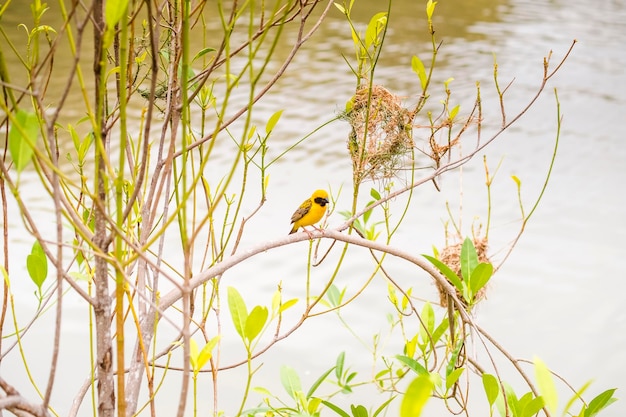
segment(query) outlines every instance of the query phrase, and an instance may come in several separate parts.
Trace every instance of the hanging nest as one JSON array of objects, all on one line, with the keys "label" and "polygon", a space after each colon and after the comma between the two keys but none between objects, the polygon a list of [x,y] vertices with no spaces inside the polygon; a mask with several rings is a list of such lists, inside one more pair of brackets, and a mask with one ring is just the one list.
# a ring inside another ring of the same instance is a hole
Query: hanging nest
[{"label": "hanging nest", "polygon": [[404,157],[410,156],[413,148],[411,117],[410,111],[402,107],[400,98],[379,85],[373,85],[371,89],[366,85],[358,89],[354,97],[351,109],[346,112],[345,117],[352,127],[348,141],[348,147],[353,164],[353,172],[356,184],[368,177],[374,180],[392,178],[402,168]]},{"label": "hanging nest", "polygon": [[[461,272],[461,265],[460,258],[463,242],[457,242],[459,243],[449,244],[440,252],[440,261],[445,264],[462,279]],[[473,243],[477,253],[478,261],[482,263],[491,263],[487,256],[488,242],[484,237],[480,238],[473,238]],[[440,303],[444,308],[448,306],[448,294],[445,290],[439,283],[435,281],[440,297]],[[475,296],[475,302],[482,300],[486,294],[486,287],[483,287]],[[457,289],[456,294],[459,300],[467,307],[467,305],[462,293]]]}]

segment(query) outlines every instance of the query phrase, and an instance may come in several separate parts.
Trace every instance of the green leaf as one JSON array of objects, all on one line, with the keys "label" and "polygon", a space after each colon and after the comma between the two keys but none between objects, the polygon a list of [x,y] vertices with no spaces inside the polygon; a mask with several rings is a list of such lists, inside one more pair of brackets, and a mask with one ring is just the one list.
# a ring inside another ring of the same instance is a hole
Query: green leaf
[{"label": "green leaf", "polygon": [[391,401],[395,399],[395,396],[393,396],[387,400],[380,406],[375,411],[372,415],[372,417],[376,417],[388,406]]},{"label": "green leaf", "polygon": [[245,334],[249,341],[251,341],[256,338],[265,325],[268,317],[268,309],[263,306],[255,306],[247,317],[245,325]]},{"label": "green leaf", "polygon": [[431,20],[434,13],[434,10],[437,3],[436,1],[428,0],[427,5],[426,12],[427,10],[427,16],[429,20]]},{"label": "green leaf", "polygon": [[307,411],[309,416],[315,416],[317,412],[320,405],[322,401],[321,398],[316,397],[312,397],[308,402]]},{"label": "green leaf", "polygon": [[203,369],[207,362],[211,359],[212,355],[212,351],[217,345],[221,337],[218,335],[208,341],[199,353],[197,357],[197,364],[198,370]]},{"label": "green leaf", "polygon": [[328,292],[328,299],[332,307],[336,307],[340,305],[342,301],[343,295],[345,290],[340,292],[338,288],[333,284],[329,289]]},{"label": "green leaf", "polygon": [[[500,395],[497,397],[496,404],[499,412],[502,417],[507,417],[511,416],[515,417],[519,417],[518,406],[518,400],[516,395],[513,389],[510,385],[505,382],[503,382],[504,391],[505,395]],[[506,412],[507,407],[505,404],[505,397],[507,406],[508,404],[509,413]]]},{"label": "green leaf", "polygon": [[245,332],[246,324],[248,316],[247,309],[244,301],[239,292],[233,287],[228,287],[227,290],[228,299],[228,303],[234,325],[237,332],[243,340],[245,337]]},{"label": "green leaf", "polygon": [[[364,223],[367,224],[371,215],[373,211],[373,209],[370,209],[364,212],[363,219]],[[366,208],[374,204],[375,202],[376,201],[371,201],[367,203]]]},{"label": "green leaf", "polygon": [[370,191],[370,196],[376,201],[380,200],[381,199],[381,195],[380,194],[375,188],[371,188]]},{"label": "green leaf", "polygon": [[36,114],[32,112],[27,112],[18,108],[12,124],[9,130],[8,138],[9,142],[9,150],[13,161],[17,171],[21,172],[31,159],[34,153],[34,147],[38,138],[39,128],[39,121]]},{"label": "green leaf", "polygon": [[47,276],[48,270],[48,265],[47,258],[39,241],[35,241],[32,247],[31,252],[27,257],[27,269],[31,279],[40,290]]},{"label": "green leaf", "polygon": [[471,278],[469,284],[471,292],[473,297],[485,286],[493,274],[493,268],[492,264],[488,263],[479,263],[471,274]]},{"label": "green leaf", "polygon": [[441,273],[460,291],[463,292],[464,284],[454,271],[453,271],[445,264],[438,259],[428,255],[421,255],[431,262],[434,266],[438,268]]},{"label": "green leaf", "polygon": [[544,406],[545,402],[542,396],[533,398],[532,392],[526,395],[530,394],[530,399],[523,404],[523,406],[520,405],[520,417],[531,417],[536,415]]},{"label": "green leaf", "polygon": [[336,2],[334,2],[334,6],[343,14],[346,15],[346,10],[343,6]]},{"label": "green leaf", "polygon": [[423,91],[426,88],[427,82],[427,76],[425,68],[423,62],[417,56],[413,56],[411,62],[411,66],[412,70],[416,73],[420,81],[421,87]]},{"label": "green leaf", "polygon": [[349,414],[342,409],[336,405],[325,400],[322,400],[322,404],[329,408],[342,417],[351,417]]},{"label": "green leaf", "polygon": [[298,399],[296,393],[302,391],[301,383],[299,378],[295,370],[289,366],[283,365],[280,369],[280,376],[281,382],[284,388],[290,397],[294,399]]},{"label": "green leaf", "polygon": [[419,417],[425,405],[431,396],[433,391],[434,385],[432,381],[428,375],[420,375],[411,382],[402,400],[400,408],[400,417]]},{"label": "green leaf", "polygon": [[397,359],[419,375],[429,375],[429,374],[426,368],[414,359],[403,355],[396,355],[395,358]]},{"label": "green leaf", "polygon": [[419,332],[421,339],[425,344],[430,343],[430,338],[433,333],[434,329],[434,323],[435,319],[434,312],[432,305],[427,301],[424,305],[420,316],[421,320],[421,324],[419,327]]},{"label": "green leaf", "polygon": [[283,303],[282,304],[279,310],[281,313],[283,312],[294,305],[298,302],[298,299],[291,299]]},{"label": "green leaf", "polygon": [[378,45],[380,42],[380,35],[384,30],[387,23],[387,14],[384,12],[379,12],[372,17],[367,27],[365,35],[365,47],[368,48],[373,45]]},{"label": "green leaf", "polygon": [[129,0],[107,0],[105,3],[105,21],[109,29],[113,29],[115,25],[119,22],[122,17],[126,12]]},{"label": "green leaf", "polygon": [[266,125],[266,129],[265,129],[267,134],[271,133],[278,122],[283,112],[283,110],[278,110],[280,111],[275,112],[269,119]]},{"label": "green leaf", "polygon": [[337,380],[341,380],[342,377],[345,358],[345,350],[338,355],[335,366],[335,375],[337,379]]},{"label": "green leaf", "polygon": [[437,327],[432,334],[433,344],[437,344],[441,337],[447,330],[449,327],[449,320],[446,318],[444,318]]},{"label": "green leaf", "polygon": [[306,398],[311,398],[317,389],[326,379],[330,373],[334,370],[335,370],[335,366],[333,366],[321,375],[312,385],[307,393]]},{"label": "green leaf", "polygon": [[558,395],[552,374],[544,362],[536,356],[533,361],[534,362],[535,376],[537,381],[539,392],[543,398],[546,406],[551,413],[556,413],[558,405]]},{"label": "green leaf", "polygon": [[197,343],[194,339],[190,339],[189,343],[190,355],[189,353],[191,367],[196,375],[199,370],[198,363],[197,358],[198,360],[198,347]]},{"label": "green leaf", "polygon": [[496,377],[490,374],[483,374],[482,377],[483,386],[486,394],[489,405],[492,406],[496,400],[500,392],[500,386]]},{"label": "green leaf", "polygon": [[406,341],[405,344],[405,353],[407,357],[413,358],[415,354],[417,344],[418,340],[418,336],[417,334],[411,339]]},{"label": "green leaf", "polygon": [[450,358],[446,367],[446,375],[448,375],[453,372],[456,367],[456,366],[460,352],[462,349],[464,345],[464,341],[462,339],[457,341],[457,344],[455,348],[450,357]]},{"label": "green leaf", "polygon": [[461,264],[461,275],[464,281],[469,282],[471,278],[472,273],[478,264],[478,257],[473,243],[471,239],[466,238],[463,243],[461,250],[460,262]]},{"label": "green leaf", "polygon": [[213,52],[217,50],[214,48],[208,47],[202,49],[193,57],[192,62],[196,61],[199,58],[211,52]]},{"label": "green leaf", "polygon": [[449,115],[449,119],[451,120],[455,120],[454,119],[458,113],[460,109],[460,105],[457,105],[453,107],[451,111],[450,109]]},{"label": "green leaf", "polygon": [[446,374],[446,391],[450,389],[458,380],[464,371],[465,368],[460,367],[462,368],[457,368],[455,369],[451,372]]},{"label": "green leaf", "polygon": [[366,408],[362,405],[351,405],[351,409],[353,417],[368,417],[368,413]]},{"label": "green leaf", "polygon": [[562,414],[564,416],[567,414],[574,403],[575,402],[579,401],[583,394],[588,388],[591,385],[592,381],[587,381],[583,386],[572,395],[568,402],[567,402]]},{"label": "green leaf", "polygon": [[599,413],[602,410],[617,400],[617,399],[612,397],[616,389],[610,389],[605,391],[598,395],[589,402],[587,407],[584,412],[584,417],[593,417]]}]

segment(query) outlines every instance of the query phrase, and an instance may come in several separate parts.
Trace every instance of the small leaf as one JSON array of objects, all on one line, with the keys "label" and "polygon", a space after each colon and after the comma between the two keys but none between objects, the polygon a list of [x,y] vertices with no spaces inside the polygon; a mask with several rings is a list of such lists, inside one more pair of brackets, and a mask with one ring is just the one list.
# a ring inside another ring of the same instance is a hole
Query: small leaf
[{"label": "small leaf", "polygon": [[454,120],[454,119],[458,113],[460,109],[460,105],[455,105],[449,113],[449,118],[450,120]]},{"label": "small leaf", "polygon": [[32,112],[27,112],[18,108],[15,118],[9,130],[8,138],[9,142],[9,150],[13,161],[17,171],[21,172],[31,159],[34,153],[34,147],[38,138],[39,128],[39,121],[36,114]]},{"label": "small leaf", "polygon": [[405,353],[407,357],[413,358],[415,354],[417,343],[417,339],[418,335],[417,334],[411,339],[406,341],[405,344]]},{"label": "small leaf", "polygon": [[271,133],[278,122],[283,112],[283,110],[278,110],[280,111],[275,112],[269,119],[266,125],[266,129],[265,129],[267,134]]},{"label": "small leaf", "polygon": [[191,367],[195,374],[199,371],[198,362],[197,360],[198,356],[198,347],[197,343],[194,339],[190,339],[189,343],[190,355],[189,353]]},{"label": "small leaf", "polygon": [[427,81],[427,76],[425,68],[422,62],[418,57],[414,55],[411,61],[411,67],[414,73],[415,72],[419,79],[422,90],[426,89]]},{"label": "small leaf", "polygon": [[478,264],[478,258],[476,250],[473,243],[471,239],[466,238],[462,245],[460,258],[461,268],[461,275],[464,281],[469,282],[471,278],[471,275]]},{"label": "small leaf", "polygon": [[346,15],[346,10],[343,6],[336,2],[334,2],[334,6],[343,14]]},{"label": "small leaf", "polygon": [[490,408],[494,404],[500,392],[500,386],[496,377],[490,374],[483,374],[482,378],[483,385],[487,398]]},{"label": "small leaf", "polygon": [[341,380],[342,377],[345,358],[345,352],[341,352],[338,356],[336,361],[335,370],[335,375],[337,379],[337,380]]},{"label": "small leaf", "polygon": [[342,409],[336,405],[325,400],[322,400],[322,404],[329,408],[342,417],[351,417],[349,414]]},{"label": "small leaf", "polygon": [[398,300],[395,287],[389,282],[387,287],[388,291],[388,296],[391,303],[396,307],[398,306]]},{"label": "small leaf", "polygon": [[558,395],[552,374],[544,362],[536,356],[533,361],[534,363],[535,375],[539,391],[545,402],[546,406],[551,413],[556,413],[558,405]]},{"label": "small leaf", "polygon": [[424,305],[420,316],[421,320],[421,324],[419,327],[419,332],[421,339],[425,344],[430,342],[430,338],[434,330],[434,323],[435,319],[434,312],[432,305],[427,301]]},{"label": "small leaf", "polygon": [[198,370],[203,369],[207,362],[211,359],[213,350],[220,340],[220,336],[218,335],[208,341],[199,353],[197,357],[197,364]]},{"label": "small leaf", "polygon": [[34,242],[31,252],[27,257],[27,269],[31,279],[40,290],[47,276],[48,268],[47,258],[39,241]]},{"label": "small leaf", "polygon": [[377,409],[375,411],[372,415],[372,417],[377,417],[389,404],[389,403],[395,399],[395,396],[392,396],[387,400]]},{"label": "small leaf", "polygon": [[373,199],[377,201],[381,199],[381,195],[380,194],[375,188],[371,188],[370,191],[370,195]]},{"label": "small leaf", "polygon": [[314,397],[309,400],[307,408],[308,414],[310,416],[312,416],[316,415],[318,409],[322,401],[321,398]]},{"label": "small leaf", "polygon": [[[363,219],[364,223],[367,224],[371,215],[373,211],[373,209],[370,209],[364,212]],[[371,201],[367,203],[366,208],[374,204],[375,202],[376,201]]]},{"label": "small leaf", "polygon": [[366,408],[362,405],[351,405],[351,409],[353,417],[368,417],[368,412]]},{"label": "small leaf", "polygon": [[245,327],[248,316],[247,309],[244,301],[239,292],[233,287],[227,287],[228,299],[228,303],[234,325],[237,332],[242,338],[245,338]]},{"label": "small leaf", "polygon": [[541,395],[540,397],[536,397],[527,402],[520,411],[520,417],[531,417],[537,415],[542,408],[543,408],[545,403],[544,399]]},{"label": "small leaf", "polygon": [[249,341],[251,341],[256,338],[265,325],[268,317],[268,311],[266,307],[262,306],[255,306],[247,317],[245,325],[245,334]]},{"label": "small leaf", "polygon": [[340,305],[342,301],[343,295],[343,290],[341,293],[338,288],[333,284],[329,289],[328,292],[328,299],[332,307],[336,307]]},{"label": "small leaf", "polygon": [[122,17],[126,12],[129,0],[107,0],[105,3],[105,21],[109,29],[113,29],[115,25],[119,22]]},{"label": "small leaf", "polygon": [[587,381],[580,389],[575,392],[567,403],[563,411],[562,415],[564,415],[568,414],[570,409],[574,403],[575,402],[579,401],[583,394],[589,387],[591,385],[592,381]]},{"label": "small leaf", "polygon": [[464,345],[464,341],[463,340],[459,340],[454,350],[450,356],[450,358],[446,367],[446,375],[448,375],[453,372],[456,367],[456,366],[460,352]]},{"label": "small leaf", "polygon": [[428,0],[426,10],[428,19],[431,20],[434,13],[434,10],[437,3],[436,1]]},{"label": "small leaf", "polygon": [[469,283],[472,295],[475,296],[487,283],[490,279],[493,274],[493,268],[492,264],[488,263],[479,263],[474,270],[471,275],[471,280]]},{"label": "small leaf", "polygon": [[208,47],[202,49],[193,57],[192,62],[196,61],[199,58],[211,52],[217,51],[215,50],[217,49]]},{"label": "small leaf", "polygon": [[296,393],[302,391],[301,384],[300,380],[295,370],[288,366],[285,365],[280,367],[280,376],[281,382],[284,388],[291,398],[297,399]]},{"label": "small leaf", "polygon": [[446,332],[449,327],[449,320],[446,318],[444,318],[437,327],[432,334],[433,344],[436,344],[440,339],[442,335]]},{"label": "small leaf", "polygon": [[433,264],[459,291],[463,292],[464,285],[460,278],[456,274],[455,272],[451,270],[448,266],[439,260],[431,256],[425,254],[421,256],[423,256]]},{"label": "small leaf", "polygon": [[380,35],[384,30],[387,23],[387,14],[384,12],[379,12],[372,17],[367,27],[365,37],[365,47],[368,48],[373,45],[377,46],[380,42]]},{"label": "small leaf", "polygon": [[584,417],[593,417],[599,413],[602,410],[617,400],[617,399],[612,397],[616,389],[610,389],[605,391],[598,395],[589,402],[587,407],[584,413]]},{"label": "small leaf", "polygon": [[427,375],[429,374],[425,367],[418,362],[414,359],[403,355],[396,355],[395,357],[401,362],[406,365],[415,372],[419,375]]},{"label": "small leaf", "polygon": [[454,370],[446,375],[446,390],[449,390],[458,380],[464,371],[465,368],[457,368]]},{"label": "small leaf", "polygon": [[317,389],[326,379],[330,373],[334,370],[335,370],[335,367],[333,366],[321,375],[312,385],[307,393],[306,398],[311,398]]},{"label": "small leaf", "polygon": [[273,316],[278,313],[281,303],[282,299],[281,298],[281,291],[280,286],[281,288],[282,284],[283,283],[279,284],[279,288],[275,291],[272,297],[272,304],[271,302],[272,308],[272,312]]},{"label": "small leaf", "polygon": [[511,177],[516,184],[519,190],[520,186],[521,188],[521,183],[520,179],[516,176],[515,175],[511,175]]},{"label": "small leaf", "polygon": [[403,398],[400,408],[400,417],[419,417],[425,405],[431,396],[433,391],[434,386],[432,381],[428,375],[420,375],[411,382]]},{"label": "small leaf", "polygon": [[[496,404],[500,415],[504,417],[507,416],[507,417],[511,415],[515,417],[519,417],[518,406],[518,400],[516,395],[513,389],[510,385],[505,382],[503,382],[504,391],[505,395],[499,395],[496,400]],[[506,411],[507,406],[510,411],[508,414]],[[505,407],[505,398],[507,405]]]},{"label": "small leaf", "polygon": [[298,299],[290,299],[282,304],[279,310],[281,313],[283,312],[294,305],[298,302]]}]

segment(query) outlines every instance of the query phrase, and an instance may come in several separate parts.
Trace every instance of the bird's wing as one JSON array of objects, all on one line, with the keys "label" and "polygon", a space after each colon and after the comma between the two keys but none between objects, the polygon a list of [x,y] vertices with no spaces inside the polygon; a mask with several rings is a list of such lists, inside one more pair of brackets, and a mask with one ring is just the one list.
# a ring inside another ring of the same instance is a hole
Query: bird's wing
[{"label": "bird's wing", "polygon": [[299,208],[295,211],[291,218],[291,223],[293,223],[301,219],[310,211],[312,205],[312,201],[308,198],[307,200],[303,202]]}]

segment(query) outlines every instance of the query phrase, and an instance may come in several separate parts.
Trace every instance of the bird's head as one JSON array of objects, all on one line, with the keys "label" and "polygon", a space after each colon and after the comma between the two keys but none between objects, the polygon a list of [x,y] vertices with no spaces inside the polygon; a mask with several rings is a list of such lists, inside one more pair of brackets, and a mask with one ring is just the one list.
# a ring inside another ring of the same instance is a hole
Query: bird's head
[{"label": "bird's head", "polygon": [[318,204],[323,207],[327,204],[329,203],[328,194],[325,190],[319,190],[315,191],[312,196],[312,200],[317,204]]}]

